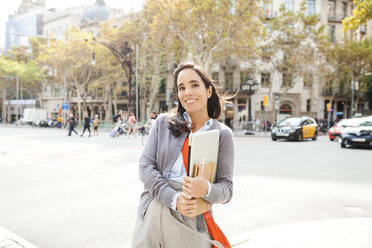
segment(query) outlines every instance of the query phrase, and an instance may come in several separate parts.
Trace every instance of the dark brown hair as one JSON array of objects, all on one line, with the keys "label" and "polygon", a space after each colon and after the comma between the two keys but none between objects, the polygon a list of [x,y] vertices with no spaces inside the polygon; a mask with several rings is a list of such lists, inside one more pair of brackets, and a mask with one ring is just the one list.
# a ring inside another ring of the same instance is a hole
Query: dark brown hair
[{"label": "dark brown hair", "polygon": [[[227,101],[228,97],[227,99],[224,95],[222,98],[216,88],[215,83],[209,76],[205,70],[199,66],[189,62],[186,62],[179,65],[175,70],[173,74],[174,86],[178,93],[178,87],[177,82],[178,76],[181,71],[185,69],[193,69],[201,78],[206,88],[212,87],[212,92],[211,96],[208,100],[207,104],[208,116],[213,119],[218,119],[221,114],[222,104]],[[183,116],[183,113],[186,112],[178,98],[178,105],[175,112],[172,114],[169,122],[170,124],[169,128],[175,137],[179,136],[183,132],[191,132],[187,125],[187,123]]]}]

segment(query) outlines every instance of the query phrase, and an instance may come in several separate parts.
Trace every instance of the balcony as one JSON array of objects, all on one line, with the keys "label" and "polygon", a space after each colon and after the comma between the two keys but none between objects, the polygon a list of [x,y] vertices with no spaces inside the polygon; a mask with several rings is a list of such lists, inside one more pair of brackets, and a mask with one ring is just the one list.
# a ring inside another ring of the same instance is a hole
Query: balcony
[{"label": "balcony", "polygon": [[323,97],[329,97],[333,95],[334,91],[333,89],[325,88],[323,88],[323,95],[322,93]]},{"label": "balcony", "polygon": [[277,18],[277,12],[275,11],[270,10],[272,11],[265,11],[264,15],[262,16],[267,20]]},{"label": "balcony", "polygon": [[236,58],[233,57],[229,57],[219,65],[222,67],[228,67],[233,68],[237,66],[238,62]]},{"label": "balcony", "polygon": [[343,20],[343,19],[347,17],[345,14],[338,14],[330,13],[328,16],[328,21],[331,22],[337,22],[341,23]]}]

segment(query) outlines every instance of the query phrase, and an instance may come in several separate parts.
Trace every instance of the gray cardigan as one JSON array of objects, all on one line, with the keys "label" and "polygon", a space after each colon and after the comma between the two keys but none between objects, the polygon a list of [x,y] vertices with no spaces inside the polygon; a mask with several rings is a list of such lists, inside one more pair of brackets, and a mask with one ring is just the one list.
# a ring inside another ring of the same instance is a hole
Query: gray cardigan
[{"label": "gray cardigan", "polygon": [[[160,114],[153,125],[139,162],[139,178],[144,184],[144,191],[141,195],[138,212],[139,218],[143,219],[145,215],[148,206],[154,198],[158,200],[164,205],[170,208],[173,197],[177,192],[171,187],[167,179],[168,174],[179,155],[187,135],[185,132],[177,137],[173,136],[169,128],[169,114]],[[233,192],[233,185],[232,181],[234,162],[234,146],[232,133],[231,129],[214,119],[213,123],[209,130],[216,129],[220,130],[219,152],[217,166],[216,182],[211,185],[211,190],[209,196],[205,198],[210,204],[221,203],[226,203],[231,200]],[[199,231],[205,231],[205,226],[198,223]]]}]

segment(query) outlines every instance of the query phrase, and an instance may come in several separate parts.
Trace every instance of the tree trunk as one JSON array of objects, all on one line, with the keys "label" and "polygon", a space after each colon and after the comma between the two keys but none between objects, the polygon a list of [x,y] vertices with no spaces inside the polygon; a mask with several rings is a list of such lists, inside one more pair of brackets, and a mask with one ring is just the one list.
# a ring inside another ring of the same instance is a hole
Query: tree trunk
[{"label": "tree trunk", "polygon": [[3,123],[7,122],[6,121],[6,107],[5,103],[6,99],[6,88],[4,84],[2,88],[2,94],[3,92],[2,97],[3,98],[2,105],[2,115]]},{"label": "tree trunk", "polygon": [[[82,111],[84,115],[84,113],[89,111],[87,111],[87,107],[86,96],[82,98],[83,102],[83,111]],[[83,119],[83,116],[82,117]]]},{"label": "tree trunk", "polygon": [[112,118],[112,100],[110,96],[108,99],[107,107],[106,118],[106,119],[110,121],[114,120]]},{"label": "tree trunk", "polygon": [[113,101],[114,111],[115,114],[118,113],[117,102],[117,94],[114,93]]},{"label": "tree trunk", "polygon": [[11,123],[11,113],[10,100],[9,100],[7,105],[8,115],[8,119],[7,123]]},{"label": "tree trunk", "polygon": [[154,102],[158,94],[160,80],[159,79],[160,67],[160,63],[157,65],[159,65],[156,69],[153,75],[151,80],[150,95],[149,107],[147,110],[147,116],[150,116],[150,112],[151,112],[154,106]]},{"label": "tree trunk", "polygon": [[81,124],[81,113],[82,115],[81,108],[81,97],[80,92],[81,91],[77,90],[78,102],[78,113],[76,117],[77,119],[78,117],[79,125]]}]

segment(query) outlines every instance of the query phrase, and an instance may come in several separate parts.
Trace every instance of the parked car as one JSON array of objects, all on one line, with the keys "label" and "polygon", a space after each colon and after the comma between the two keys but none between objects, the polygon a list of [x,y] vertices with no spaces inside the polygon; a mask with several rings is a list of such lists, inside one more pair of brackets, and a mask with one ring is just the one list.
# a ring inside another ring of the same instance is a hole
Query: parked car
[{"label": "parked car", "polygon": [[352,146],[359,147],[372,147],[372,117],[364,117],[360,118],[350,119],[347,124],[347,127],[344,128],[341,133],[339,141],[341,145],[342,149],[348,146],[354,147]]},{"label": "parked car", "polygon": [[279,122],[277,126],[272,130],[272,140],[275,141],[279,139],[295,140],[300,141],[304,139],[310,138],[314,140],[317,140],[319,130],[316,122],[313,118],[307,117],[290,117],[292,118],[287,118]]},{"label": "parked car", "polygon": [[347,125],[347,122],[351,119],[342,119],[329,129],[328,133],[329,137],[330,140],[333,141],[340,136],[341,132]]}]

